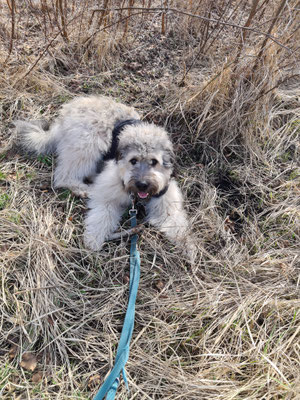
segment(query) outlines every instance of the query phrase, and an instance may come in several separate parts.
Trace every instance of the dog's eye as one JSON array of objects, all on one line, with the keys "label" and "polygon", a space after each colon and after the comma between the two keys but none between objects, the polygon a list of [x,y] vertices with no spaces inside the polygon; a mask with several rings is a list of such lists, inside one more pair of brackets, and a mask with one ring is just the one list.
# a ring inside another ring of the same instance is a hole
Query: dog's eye
[{"label": "dog's eye", "polygon": [[154,159],[152,159],[151,162],[151,166],[154,166],[158,164],[158,160]]},{"label": "dog's eye", "polygon": [[130,160],[130,162],[133,166],[134,165],[137,163],[137,159],[134,158]]}]

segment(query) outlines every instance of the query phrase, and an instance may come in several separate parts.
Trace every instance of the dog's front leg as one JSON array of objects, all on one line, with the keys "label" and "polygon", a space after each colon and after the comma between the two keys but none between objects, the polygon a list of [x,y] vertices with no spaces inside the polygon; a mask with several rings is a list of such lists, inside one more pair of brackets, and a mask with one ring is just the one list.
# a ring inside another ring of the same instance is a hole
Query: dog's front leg
[{"label": "dog's front leg", "polygon": [[169,240],[182,248],[191,263],[194,263],[196,255],[196,247],[195,242],[189,231],[189,225],[186,213],[183,207],[183,196],[175,181],[171,180],[167,192],[163,195],[157,198],[153,197],[146,206],[147,216],[147,221],[166,235]]},{"label": "dog's front leg", "polygon": [[98,204],[89,210],[85,219],[85,223],[84,242],[87,247],[94,251],[100,250],[104,242],[109,239],[112,233],[117,229],[122,215],[124,210],[119,204],[113,203],[102,203]]}]

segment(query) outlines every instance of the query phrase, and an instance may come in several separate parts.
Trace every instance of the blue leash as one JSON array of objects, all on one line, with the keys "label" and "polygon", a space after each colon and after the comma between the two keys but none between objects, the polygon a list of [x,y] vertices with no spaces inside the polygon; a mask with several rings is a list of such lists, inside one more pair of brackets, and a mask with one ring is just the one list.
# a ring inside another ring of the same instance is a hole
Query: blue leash
[{"label": "blue leash", "polygon": [[[129,297],[127,309],[118,347],[114,366],[110,373],[94,398],[94,400],[103,400],[106,395],[106,400],[114,400],[120,381],[120,377],[121,371],[127,390],[129,390],[127,378],[125,370],[125,365],[129,356],[129,346],[133,331],[134,326],[135,306],[140,276],[140,255],[136,247],[137,243],[138,235],[134,234],[131,239],[130,258],[130,276]],[[137,225],[136,218],[137,210],[133,208],[129,211],[131,218],[131,226],[133,229]]]}]

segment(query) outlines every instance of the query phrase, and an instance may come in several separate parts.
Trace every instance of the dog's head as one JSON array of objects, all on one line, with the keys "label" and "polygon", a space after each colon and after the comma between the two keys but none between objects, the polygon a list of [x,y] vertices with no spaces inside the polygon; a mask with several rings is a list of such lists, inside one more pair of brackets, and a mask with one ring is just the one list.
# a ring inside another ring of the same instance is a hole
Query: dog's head
[{"label": "dog's head", "polygon": [[172,145],[165,130],[153,124],[141,123],[140,124],[126,127],[120,134],[117,155],[117,161],[120,175],[126,191],[140,199],[149,199],[153,196],[158,195],[167,188],[173,169],[173,150]]}]

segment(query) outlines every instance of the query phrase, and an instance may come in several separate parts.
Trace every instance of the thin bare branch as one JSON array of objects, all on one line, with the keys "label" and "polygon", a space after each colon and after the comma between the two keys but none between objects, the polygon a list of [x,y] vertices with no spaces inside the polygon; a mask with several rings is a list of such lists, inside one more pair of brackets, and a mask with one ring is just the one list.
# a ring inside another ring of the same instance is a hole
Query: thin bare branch
[{"label": "thin bare branch", "polygon": [[[116,8],[118,7],[109,9],[109,11],[132,10],[141,10],[143,13],[148,12],[161,12],[166,13],[171,12],[207,21],[244,30],[253,32],[263,36],[273,41],[280,46],[284,48],[290,52],[292,52],[292,50],[281,43],[279,40],[269,33],[264,32],[252,27],[244,26],[228,22],[220,21],[219,20],[198,15],[174,8],[156,7],[151,8],[135,7],[130,7]],[[98,12],[102,12],[105,10],[102,8],[92,9],[92,13]]]}]

